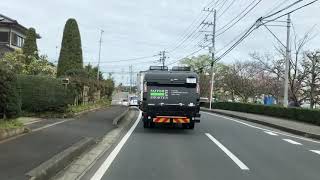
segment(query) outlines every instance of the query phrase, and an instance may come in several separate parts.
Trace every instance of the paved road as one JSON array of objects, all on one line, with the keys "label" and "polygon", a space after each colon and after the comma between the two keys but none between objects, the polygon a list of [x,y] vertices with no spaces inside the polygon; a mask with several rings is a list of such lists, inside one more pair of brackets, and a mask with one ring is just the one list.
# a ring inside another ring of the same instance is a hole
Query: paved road
[{"label": "paved road", "polygon": [[112,124],[113,119],[125,111],[127,107],[115,106],[110,108],[89,113],[74,120],[59,120],[55,121],[53,120],[43,121],[29,126],[36,131],[26,135],[10,141],[2,143],[0,143],[0,180],[15,180],[26,179],[25,173],[36,167],[56,154],[64,150],[85,137],[100,138],[106,134],[109,131],[115,127]]},{"label": "paved road", "polygon": [[197,179],[206,180],[218,179],[225,180],[271,180],[275,179],[288,180],[319,180],[320,174],[320,142],[307,139],[288,134],[262,126],[226,117],[206,113],[202,113],[202,120],[194,130],[168,129],[163,128],[151,129],[142,129],[142,122],[135,123],[113,151],[98,163],[85,175],[83,179],[124,180],[130,179],[135,180],[193,180]]}]

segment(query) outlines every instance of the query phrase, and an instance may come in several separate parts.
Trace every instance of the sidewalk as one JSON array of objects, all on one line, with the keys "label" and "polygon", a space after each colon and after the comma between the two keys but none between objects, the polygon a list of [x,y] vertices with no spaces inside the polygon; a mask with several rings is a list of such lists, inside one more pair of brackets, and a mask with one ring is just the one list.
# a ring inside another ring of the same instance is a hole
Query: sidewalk
[{"label": "sidewalk", "polygon": [[232,117],[241,119],[259,124],[265,125],[271,127],[285,131],[291,133],[307,137],[318,139],[320,139],[320,126],[318,126],[306,123],[293,120],[278,118],[262,115],[232,111],[227,110],[213,109],[212,110],[205,108],[201,108],[202,111],[215,113]]}]

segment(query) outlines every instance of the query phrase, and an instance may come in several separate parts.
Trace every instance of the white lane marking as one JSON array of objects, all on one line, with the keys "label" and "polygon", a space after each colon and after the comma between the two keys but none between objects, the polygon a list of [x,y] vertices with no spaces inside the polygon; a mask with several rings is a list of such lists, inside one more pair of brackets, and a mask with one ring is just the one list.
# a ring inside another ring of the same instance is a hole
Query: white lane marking
[{"label": "white lane marking", "polygon": [[139,122],[141,118],[142,114],[141,111],[138,117],[133,125],[125,135],[114,149],[103,163],[91,178],[91,180],[100,180],[108,169],[120,151],[135,129]]},{"label": "white lane marking", "polygon": [[36,121],[27,122],[29,123],[24,123],[24,125],[28,125],[32,124],[43,121],[44,120],[34,120]]},{"label": "white lane marking", "polygon": [[301,143],[294,141],[290,139],[283,139],[283,140],[295,145],[303,145]]},{"label": "white lane marking", "polygon": [[223,145],[216,139],[210,134],[209,133],[205,133],[206,136],[212,141],[223,151],[241,168],[239,169],[245,170],[249,170],[249,168],[240,160],[231,152]]},{"label": "white lane marking", "polygon": [[32,132],[34,132],[42,130],[50,127],[55,126],[57,125],[65,122],[75,120],[73,119],[68,119],[66,120],[65,120],[51,124],[46,125],[42,127],[32,130]]},{"label": "white lane marking", "polygon": [[318,141],[302,137],[298,136],[285,133],[275,131],[268,129],[262,128],[252,125],[242,122],[239,120],[238,120],[224,116],[218,115],[213,113],[203,112],[202,110],[202,113],[219,117],[233,121],[247,126],[250,127],[257,129],[264,130],[262,131],[267,131],[275,133],[286,136],[298,139],[307,141],[320,144],[320,141]]},{"label": "white lane marking", "polygon": [[[35,129],[31,130],[31,133],[35,132],[51,127],[65,122],[75,120],[73,119],[67,119],[69,120],[65,120],[55,123],[51,124]],[[5,139],[1,141],[0,140],[0,144],[16,139],[23,136],[27,135],[29,133],[23,133],[25,134],[21,134],[16,136],[11,137],[11,138]]]},{"label": "white lane marking", "polygon": [[267,131],[263,131],[266,133],[272,136],[277,136],[279,135],[273,132]]},{"label": "white lane marking", "polygon": [[320,155],[320,150],[309,150],[312,152],[316,153]]}]

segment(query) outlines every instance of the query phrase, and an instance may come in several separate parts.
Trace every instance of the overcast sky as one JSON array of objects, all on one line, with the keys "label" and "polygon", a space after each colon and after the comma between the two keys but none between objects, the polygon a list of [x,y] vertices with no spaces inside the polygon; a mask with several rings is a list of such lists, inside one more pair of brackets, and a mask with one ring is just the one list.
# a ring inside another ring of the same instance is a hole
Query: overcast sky
[{"label": "overcast sky", "polygon": [[[64,25],[68,18],[75,18],[78,22],[82,38],[82,44],[85,63],[97,64],[99,44],[100,30],[104,29],[101,59],[101,67],[103,72],[115,72],[114,76],[117,82],[128,83],[128,74],[120,75],[119,72],[129,72],[129,64],[133,64],[133,71],[145,70],[149,65],[154,64],[158,57],[124,62],[110,63],[114,61],[154,55],[165,49],[169,50],[179,43],[186,32],[190,32],[195,27],[205,18],[206,13],[201,10],[212,1],[208,0],[56,0],[52,1],[34,0],[12,0],[0,2],[1,13],[15,19],[21,24],[27,27],[35,27],[37,31],[42,37],[38,42],[38,47],[42,54],[47,54],[51,61],[56,61],[59,54]],[[222,62],[230,63],[239,60],[247,59],[250,52],[275,53],[274,46],[278,43],[265,28],[261,27],[255,31],[242,43],[228,55],[223,58]],[[257,18],[265,15],[272,10],[277,10],[286,6],[296,0],[262,0],[255,9],[232,28],[217,38],[217,51],[223,47],[254,23]],[[316,24],[312,34],[320,33],[320,2],[316,3],[292,14],[293,24],[298,35],[302,36]],[[234,0],[220,0],[218,11],[217,28],[218,30],[242,11],[254,0]],[[198,49],[197,44],[204,36],[196,34],[175,51],[169,54],[168,63],[173,62],[185,56]],[[286,27],[269,27],[285,43]],[[320,35],[314,38],[306,47],[306,49],[320,49]],[[200,52],[200,54],[209,53],[207,49]],[[285,25],[285,23],[279,22],[270,24]],[[312,0],[304,0],[301,4],[302,5]],[[207,20],[211,21],[213,17],[209,16]],[[218,51],[218,57],[224,51]],[[194,21],[197,17],[200,21]],[[224,9],[231,7],[226,11]]]}]

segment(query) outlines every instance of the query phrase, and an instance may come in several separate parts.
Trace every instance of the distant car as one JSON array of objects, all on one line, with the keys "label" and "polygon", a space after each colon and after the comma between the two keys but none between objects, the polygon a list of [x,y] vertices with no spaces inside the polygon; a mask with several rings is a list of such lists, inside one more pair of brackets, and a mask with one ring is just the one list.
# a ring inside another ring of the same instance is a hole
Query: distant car
[{"label": "distant car", "polygon": [[125,106],[129,106],[129,103],[127,99],[123,99],[121,103],[121,105]]},{"label": "distant car", "polygon": [[129,106],[139,106],[138,96],[137,98],[137,96],[133,96],[129,98]]}]

